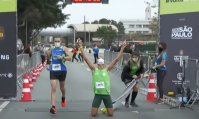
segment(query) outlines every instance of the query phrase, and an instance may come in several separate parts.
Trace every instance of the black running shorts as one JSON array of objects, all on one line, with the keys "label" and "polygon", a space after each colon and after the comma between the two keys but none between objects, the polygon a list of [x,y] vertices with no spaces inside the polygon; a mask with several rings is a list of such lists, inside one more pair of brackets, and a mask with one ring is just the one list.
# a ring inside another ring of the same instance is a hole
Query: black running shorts
[{"label": "black running shorts", "polygon": [[62,71],[54,72],[50,71],[50,79],[53,80],[65,81],[66,77],[67,71]]},{"label": "black running shorts", "polygon": [[95,96],[93,100],[92,107],[97,108],[99,108],[101,104],[102,101],[102,99],[106,108],[113,108],[111,97],[110,95],[105,95],[95,94]]}]

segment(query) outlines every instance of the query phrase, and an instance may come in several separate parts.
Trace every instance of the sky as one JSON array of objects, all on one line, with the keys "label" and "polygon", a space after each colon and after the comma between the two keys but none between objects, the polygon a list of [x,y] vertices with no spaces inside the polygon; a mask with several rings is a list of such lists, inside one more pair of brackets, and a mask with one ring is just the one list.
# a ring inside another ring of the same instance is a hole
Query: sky
[{"label": "sky", "polygon": [[[98,20],[102,18],[112,19],[118,21],[121,19],[144,19],[145,17],[145,9],[147,6],[145,2],[145,1],[153,3],[153,0],[109,0],[109,4],[104,4],[98,3],[90,4],[86,3],[82,4],[78,3],[70,5],[65,6],[67,7],[61,11],[66,14],[71,14],[70,19],[65,21],[68,22],[63,26],[61,27],[65,27],[69,24],[80,24],[84,22],[84,16],[86,17],[86,21],[91,22],[95,20]],[[155,11],[155,9],[152,9],[152,16]]]}]

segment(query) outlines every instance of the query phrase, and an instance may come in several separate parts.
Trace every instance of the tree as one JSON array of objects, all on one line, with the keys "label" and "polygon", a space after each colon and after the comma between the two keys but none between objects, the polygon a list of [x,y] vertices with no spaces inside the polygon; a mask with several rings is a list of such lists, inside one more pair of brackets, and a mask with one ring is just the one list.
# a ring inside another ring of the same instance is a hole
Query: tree
[{"label": "tree", "polygon": [[125,34],[125,30],[124,26],[122,22],[118,22],[114,20],[109,20],[105,18],[101,18],[103,19],[98,20],[100,21],[96,20],[93,22],[90,23],[93,24],[110,24],[116,26],[118,29],[119,36],[121,36]]},{"label": "tree", "polygon": [[90,22],[86,21],[81,24],[85,24],[83,23],[87,24],[90,24]]},{"label": "tree", "polygon": [[98,28],[95,34],[96,37],[103,38],[104,42],[104,44],[106,44],[110,45],[111,44],[114,37],[117,37],[117,31],[112,28],[112,26],[101,26],[103,27],[98,27]]},{"label": "tree", "polygon": [[[65,8],[66,4],[65,5],[65,0],[23,0],[18,0],[18,6],[17,10],[18,14],[18,37],[23,41],[21,42],[25,43],[26,35],[25,37],[26,30],[25,23],[26,19],[27,21],[28,43],[28,45],[30,41],[34,39],[32,36],[36,37],[42,29],[49,27],[53,27],[55,28],[64,24],[65,24],[65,20],[69,18],[67,17],[70,15],[66,15],[62,13],[62,9]],[[33,34],[34,32],[34,36]]]},{"label": "tree", "polygon": [[[150,23],[149,29],[150,28],[152,32],[152,37],[157,40],[158,40],[159,36],[159,15],[158,11],[155,11],[154,15]],[[159,0],[153,0],[153,3],[145,2],[147,5],[153,9],[157,9],[159,7],[158,3],[159,5]]]},{"label": "tree", "polygon": [[95,22],[91,22],[91,24],[99,24],[99,21],[97,20],[93,21]]}]

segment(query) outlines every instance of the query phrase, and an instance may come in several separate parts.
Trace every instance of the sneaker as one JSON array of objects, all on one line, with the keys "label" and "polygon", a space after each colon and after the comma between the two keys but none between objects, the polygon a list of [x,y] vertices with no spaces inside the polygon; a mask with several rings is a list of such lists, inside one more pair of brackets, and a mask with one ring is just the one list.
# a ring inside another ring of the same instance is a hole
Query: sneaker
[{"label": "sneaker", "polygon": [[129,103],[127,102],[125,102],[125,107],[129,108]]},{"label": "sneaker", "polygon": [[50,113],[55,114],[56,114],[56,109],[52,107],[50,110]]},{"label": "sneaker", "polygon": [[164,104],[164,101],[163,101],[159,99],[156,103],[157,104]]},{"label": "sneaker", "polygon": [[129,104],[133,107],[138,107],[138,105],[134,102],[136,101],[132,102]]},{"label": "sneaker", "polygon": [[64,102],[61,102],[61,106],[64,107],[65,107],[67,102],[66,103],[66,99]]}]

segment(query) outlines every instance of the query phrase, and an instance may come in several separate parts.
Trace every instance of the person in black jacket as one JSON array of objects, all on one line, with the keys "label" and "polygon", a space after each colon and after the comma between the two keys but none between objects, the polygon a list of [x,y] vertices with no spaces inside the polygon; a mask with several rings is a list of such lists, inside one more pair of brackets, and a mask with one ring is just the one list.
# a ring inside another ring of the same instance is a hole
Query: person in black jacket
[{"label": "person in black jacket", "polygon": [[[136,79],[139,75],[141,80],[143,77],[144,70],[143,63],[138,52],[136,51],[132,53],[132,57],[129,60],[126,66],[124,66],[121,76],[121,78],[125,85],[127,86],[128,83],[126,82],[132,81],[130,80]],[[135,102],[135,99],[137,95],[138,91],[138,82],[133,88],[131,101],[130,105],[135,107],[139,107],[138,106]],[[129,107],[129,100],[130,94],[126,97],[125,102],[125,106],[128,107]]]}]

